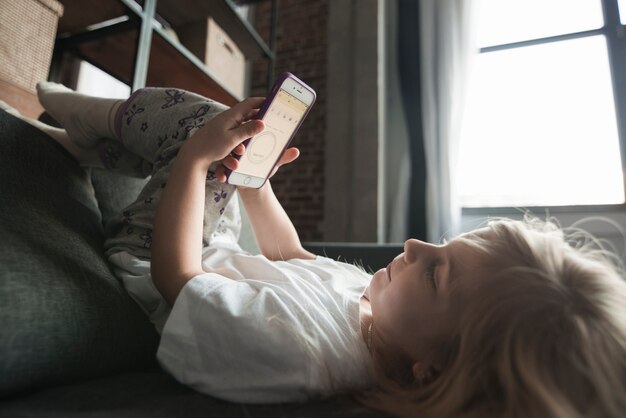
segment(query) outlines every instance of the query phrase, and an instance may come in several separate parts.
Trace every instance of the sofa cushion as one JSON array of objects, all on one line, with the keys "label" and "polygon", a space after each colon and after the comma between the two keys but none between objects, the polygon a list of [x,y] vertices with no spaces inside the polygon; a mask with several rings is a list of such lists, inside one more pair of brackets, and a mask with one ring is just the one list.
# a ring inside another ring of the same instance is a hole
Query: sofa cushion
[{"label": "sofa cushion", "polygon": [[387,415],[365,408],[350,395],[341,395],[305,403],[276,404],[272,405],[247,405],[222,401],[194,391],[180,384],[162,371],[129,373],[117,376],[101,378],[78,384],[50,388],[0,403],[0,416],[13,418],[98,417],[166,418],[175,417],[198,418],[209,417],[232,418],[303,418],[336,417],[382,418]]},{"label": "sofa cushion", "polygon": [[140,192],[147,181],[146,179],[133,178],[121,174],[99,169],[91,169],[91,179],[99,209],[102,216],[102,222],[104,226],[127,206],[133,202]]},{"label": "sofa cushion", "polygon": [[112,274],[102,254],[103,234],[102,219],[89,176],[66,151],[45,134],[12,115],[0,110],[0,257],[0,390],[0,398],[40,387],[73,382],[94,377],[154,367],[158,337],[151,324]]},{"label": "sofa cushion", "polygon": [[[102,169],[90,169],[91,180],[94,190],[96,199],[102,218],[102,222],[104,226],[124,208],[133,202],[148,180],[141,178],[134,178],[110,171]],[[54,127],[63,128],[49,113],[44,111],[39,118],[40,121]]]}]

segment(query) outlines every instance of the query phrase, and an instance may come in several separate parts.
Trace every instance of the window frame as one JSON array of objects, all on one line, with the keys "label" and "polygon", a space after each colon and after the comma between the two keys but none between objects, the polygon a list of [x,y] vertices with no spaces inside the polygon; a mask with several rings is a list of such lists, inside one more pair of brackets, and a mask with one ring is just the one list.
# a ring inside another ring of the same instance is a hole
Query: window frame
[{"label": "window frame", "polygon": [[[622,172],[626,173],[626,25],[621,24],[618,0],[600,0],[603,12],[604,24],[601,28],[515,42],[480,48],[480,54],[556,42],[593,36],[604,35],[607,42],[607,49],[613,89],[620,151],[621,157]],[[603,212],[620,212],[626,210],[626,175],[622,175],[625,188],[625,203],[594,205],[540,206],[525,206],[524,208],[534,213],[547,212],[554,214],[562,213]],[[519,208],[511,206],[491,207],[462,207],[462,213],[467,215],[490,214],[505,214],[520,213]],[[622,11],[626,16],[626,9]]]}]

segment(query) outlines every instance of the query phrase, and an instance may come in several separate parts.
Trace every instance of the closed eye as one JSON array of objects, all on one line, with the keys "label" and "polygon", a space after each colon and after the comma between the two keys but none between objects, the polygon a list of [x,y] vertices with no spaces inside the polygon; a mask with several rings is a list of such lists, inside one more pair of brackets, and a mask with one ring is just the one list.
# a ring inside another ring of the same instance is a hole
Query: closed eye
[{"label": "closed eye", "polygon": [[437,289],[436,274],[437,265],[438,264],[434,263],[430,265],[426,271],[426,279],[428,280],[429,284],[436,293]]}]

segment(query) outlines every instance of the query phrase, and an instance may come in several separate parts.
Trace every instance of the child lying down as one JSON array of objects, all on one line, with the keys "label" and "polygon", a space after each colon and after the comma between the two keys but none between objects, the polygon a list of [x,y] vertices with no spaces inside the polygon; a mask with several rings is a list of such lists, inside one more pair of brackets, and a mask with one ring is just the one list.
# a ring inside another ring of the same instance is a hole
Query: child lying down
[{"label": "child lying down", "polygon": [[[30,121],[48,132],[85,166],[98,166],[135,176],[151,177],[140,194],[107,228],[106,255],[128,292],[147,314],[161,336],[157,357],[164,369],[181,382],[197,390],[230,401],[260,403],[299,401],[340,393],[354,393],[364,404],[400,416],[447,417],[626,417],[626,288],[622,271],[611,262],[611,256],[583,235],[570,236],[549,221],[500,219],[439,245],[408,239],[403,252],[371,276],[357,267],[310,253],[303,248],[294,227],[272,191],[269,180],[261,189],[236,188],[225,183],[225,169],[236,169],[246,139],[263,130],[263,122],[253,119],[263,99],[251,97],[230,108],[187,91],[155,88],[138,89],[127,101],[84,96],[55,83],[38,84],[39,99],[46,110],[63,125],[64,131]],[[241,196],[262,254],[252,256],[237,245],[240,223],[236,193]],[[299,151],[290,147],[274,169],[297,159]]]}]

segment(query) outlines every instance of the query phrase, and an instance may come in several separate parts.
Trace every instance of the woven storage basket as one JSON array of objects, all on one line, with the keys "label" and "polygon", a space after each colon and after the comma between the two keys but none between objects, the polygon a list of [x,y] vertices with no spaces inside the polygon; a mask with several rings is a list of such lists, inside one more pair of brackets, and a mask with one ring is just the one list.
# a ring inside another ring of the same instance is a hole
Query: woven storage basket
[{"label": "woven storage basket", "polygon": [[55,0],[0,0],[0,79],[34,93],[37,81],[47,80],[55,39],[58,20],[63,12],[63,5]]}]

